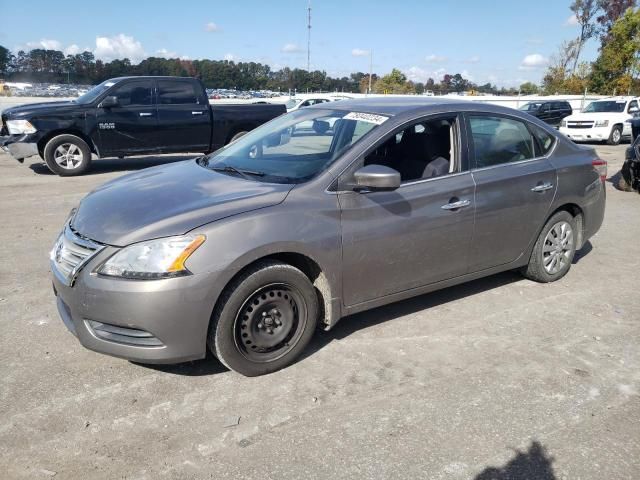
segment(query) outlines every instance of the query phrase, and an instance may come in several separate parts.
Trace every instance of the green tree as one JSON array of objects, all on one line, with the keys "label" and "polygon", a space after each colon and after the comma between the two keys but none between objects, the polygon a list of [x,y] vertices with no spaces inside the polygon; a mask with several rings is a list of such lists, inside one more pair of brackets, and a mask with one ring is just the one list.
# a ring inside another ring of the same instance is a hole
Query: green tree
[{"label": "green tree", "polygon": [[399,94],[409,93],[413,88],[414,85],[408,84],[406,76],[398,69],[394,68],[390,73],[384,76],[375,82],[373,89],[375,93]]},{"label": "green tree", "polygon": [[0,45],[0,74],[5,74],[7,71],[11,62],[12,56],[10,51],[5,47]]},{"label": "green tree", "polygon": [[594,22],[594,18],[599,10],[599,4],[594,0],[574,0],[570,7],[571,10],[574,14],[580,28],[580,33],[576,41],[576,49],[572,72],[575,72],[582,49],[585,43],[596,34],[596,26]]},{"label": "green tree", "polygon": [[539,89],[538,85],[535,84],[531,82],[526,82],[522,84],[519,87],[521,94],[525,95],[529,95],[538,93]]},{"label": "green tree", "polygon": [[623,16],[614,22],[610,32],[608,41],[602,46],[599,56],[593,64],[591,78],[589,84],[592,91],[603,94],[611,94],[614,90],[619,93],[628,93],[638,74],[640,47],[640,9],[628,9]]}]

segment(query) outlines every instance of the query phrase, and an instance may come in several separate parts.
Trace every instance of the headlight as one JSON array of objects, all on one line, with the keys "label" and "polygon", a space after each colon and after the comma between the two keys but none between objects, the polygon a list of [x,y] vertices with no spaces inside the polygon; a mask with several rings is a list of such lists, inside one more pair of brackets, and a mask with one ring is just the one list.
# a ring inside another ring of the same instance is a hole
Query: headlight
[{"label": "headlight", "polygon": [[594,127],[604,127],[608,126],[609,122],[608,120],[596,120],[594,124]]},{"label": "headlight", "polygon": [[98,270],[98,274],[133,279],[156,279],[172,277],[188,274],[189,272],[185,266],[185,262],[189,257],[205,240],[205,235],[186,235],[148,241],[128,246],[119,251],[107,260]]},{"label": "headlight", "polygon": [[567,122],[566,120],[562,120],[560,124],[561,127],[565,127],[567,126]]},{"label": "headlight", "polygon": [[27,120],[9,120],[6,122],[9,134],[13,135],[24,134],[31,134],[37,131],[35,127]]}]

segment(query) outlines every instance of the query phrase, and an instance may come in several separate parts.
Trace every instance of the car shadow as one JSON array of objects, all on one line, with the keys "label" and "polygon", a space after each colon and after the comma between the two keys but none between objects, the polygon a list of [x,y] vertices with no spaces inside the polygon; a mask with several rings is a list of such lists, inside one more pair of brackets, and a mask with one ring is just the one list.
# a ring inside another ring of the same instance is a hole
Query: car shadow
[{"label": "car shadow", "polygon": [[474,480],[557,480],[552,464],[555,459],[548,454],[544,446],[539,442],[534,440],[526,451],[521,451],[514,448],[514,456],[508,463],[501,467],[487,467],[474,478]]},{"label": "car shadow", "polygon": [[[101,159],[92,161],[89,171],[81,176],[102,174],[106,173],[135,171],[150,167],[172,163],[196,158],[202,154],[192,153],[194,154],[166,155],[131,157],[127,157],[122,159],[114,158]],[[29,164],[29,167],[34,173],[42,175],[55,175],[46,165],[44,162],[40,161]]]}]

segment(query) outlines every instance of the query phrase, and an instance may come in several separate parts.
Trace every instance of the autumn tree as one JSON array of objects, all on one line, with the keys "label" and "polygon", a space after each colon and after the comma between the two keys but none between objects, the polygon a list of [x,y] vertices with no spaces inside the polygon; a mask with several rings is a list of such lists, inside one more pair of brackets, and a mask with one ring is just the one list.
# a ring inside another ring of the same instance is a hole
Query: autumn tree
[{"label": "autumn tree", "polygon": [[585,43],[596,34],[596,27],[594,22],[594,18],[599,10],[599,3],[595,0],[574,0],[570,7],[571,10],[574,14],[580,29],[579,37],[576,40],[576,49],[573,64],[572,72],[575,72],[577,67],[579,58]]}]

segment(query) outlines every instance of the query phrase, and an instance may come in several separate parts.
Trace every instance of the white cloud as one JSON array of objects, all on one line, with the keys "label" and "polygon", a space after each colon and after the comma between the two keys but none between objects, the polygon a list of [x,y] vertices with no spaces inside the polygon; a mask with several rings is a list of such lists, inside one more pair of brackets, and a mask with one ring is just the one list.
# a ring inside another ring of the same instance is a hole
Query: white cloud
[{"label": "white cloud", "polygon": [[522,61],[519,67],[520,70],[528,70],[540,68],[545,67],[548,63],[548,59],[540,54],[536,53],[534,54],[530,54],[525,56]]},{"label": "white cloud", "polygon": [[465,69],[460,73],[462,77],[472,82],[474,81],[474,76],[473,76]]},{"label": "white cloud", "polygon": [[184,56],[180,56],[180,60],[188,61],[191,60],[191,57],[186,55],[182,55]]},{"label": "white cloud", "polygon": [[[75,55],[81,52],[80,48],[77,44],[73,44],[68,46],[63,51],[65,55]],[[91,49],[86,49],[89,50]]]},{"label": "white cloud", "polygon": [[476,55],[471,57],[466,60],[466,63],[470,63],[472,64],[479,63],[480,61],[480,57]]},{"label": "white cloud", "polygon": [[297,45],[292,43],[287,43],[282,47],[281,51],[284,53],[301,53],[302,49]]},{"label": "white cloud", "polygon": [[217,32],[221,30],[219,26],[216,23],[212,22],[208,22],[205,26],[205,31],[210,32]]},{"label": "white cloud", "polygon": [[27,51],[35,49],[60,50],[62,50],[62,43],[56,40],[50,39],[42,39],[39,41],[31,41],[17,47],[17,50],[23,50]]},{"label": "white cloud", "polygon": [[356,57],[360,57],[369,56],[370,54],[370,52],[371,51],[358,48],[354,48],[351,52],[352,56]]},{"label": "white cloud", "polygon": [[541,38],[535,37],[531,37],[526,40],[526,43],[532,45],[540,45],[544,43],[544,40]]},{"label": "white cloud", "polygon": [[232,53],[226,53],[223,58],[228,61],[233,61],[235,57]]},{"label": "white cloud", "polygon": [[425,61],[428,63],[442,63],[447,62],[448,58],[444,56],[440,56],[435,54],[432,54],[425,57]]},{"label": "white cloud", "polygon": [[131,37],[122,33],[111,37],[96,37],[96,47],[93,54],[98,58],[107,61],[115,59],[120,59],[129,58],[134,64],[145,58],[146,54],[140,42]]},{"label": "white cloud", "polygon": [[440,68],[434,71],[431,71],[417,66],[413,66],[409,68],[402,71],[406,75],[408,80],[415,82],[421,82],[425,83],[429,78],[431,78],[438,82],[440,81],[446,72],[445,68]]},{"label": "white cloud", "polygon": [[155,52],[155,57],[159,57],[169,59],[178,58],[179,56],[176,52],[167,50],[166,48],[161,48]]},{"label": "white cloud", "polygon": [[569,17],[568,17],[564,24],[564,26],[574,26],[578,25],[578,20],[575,14],[573,14]]}]

